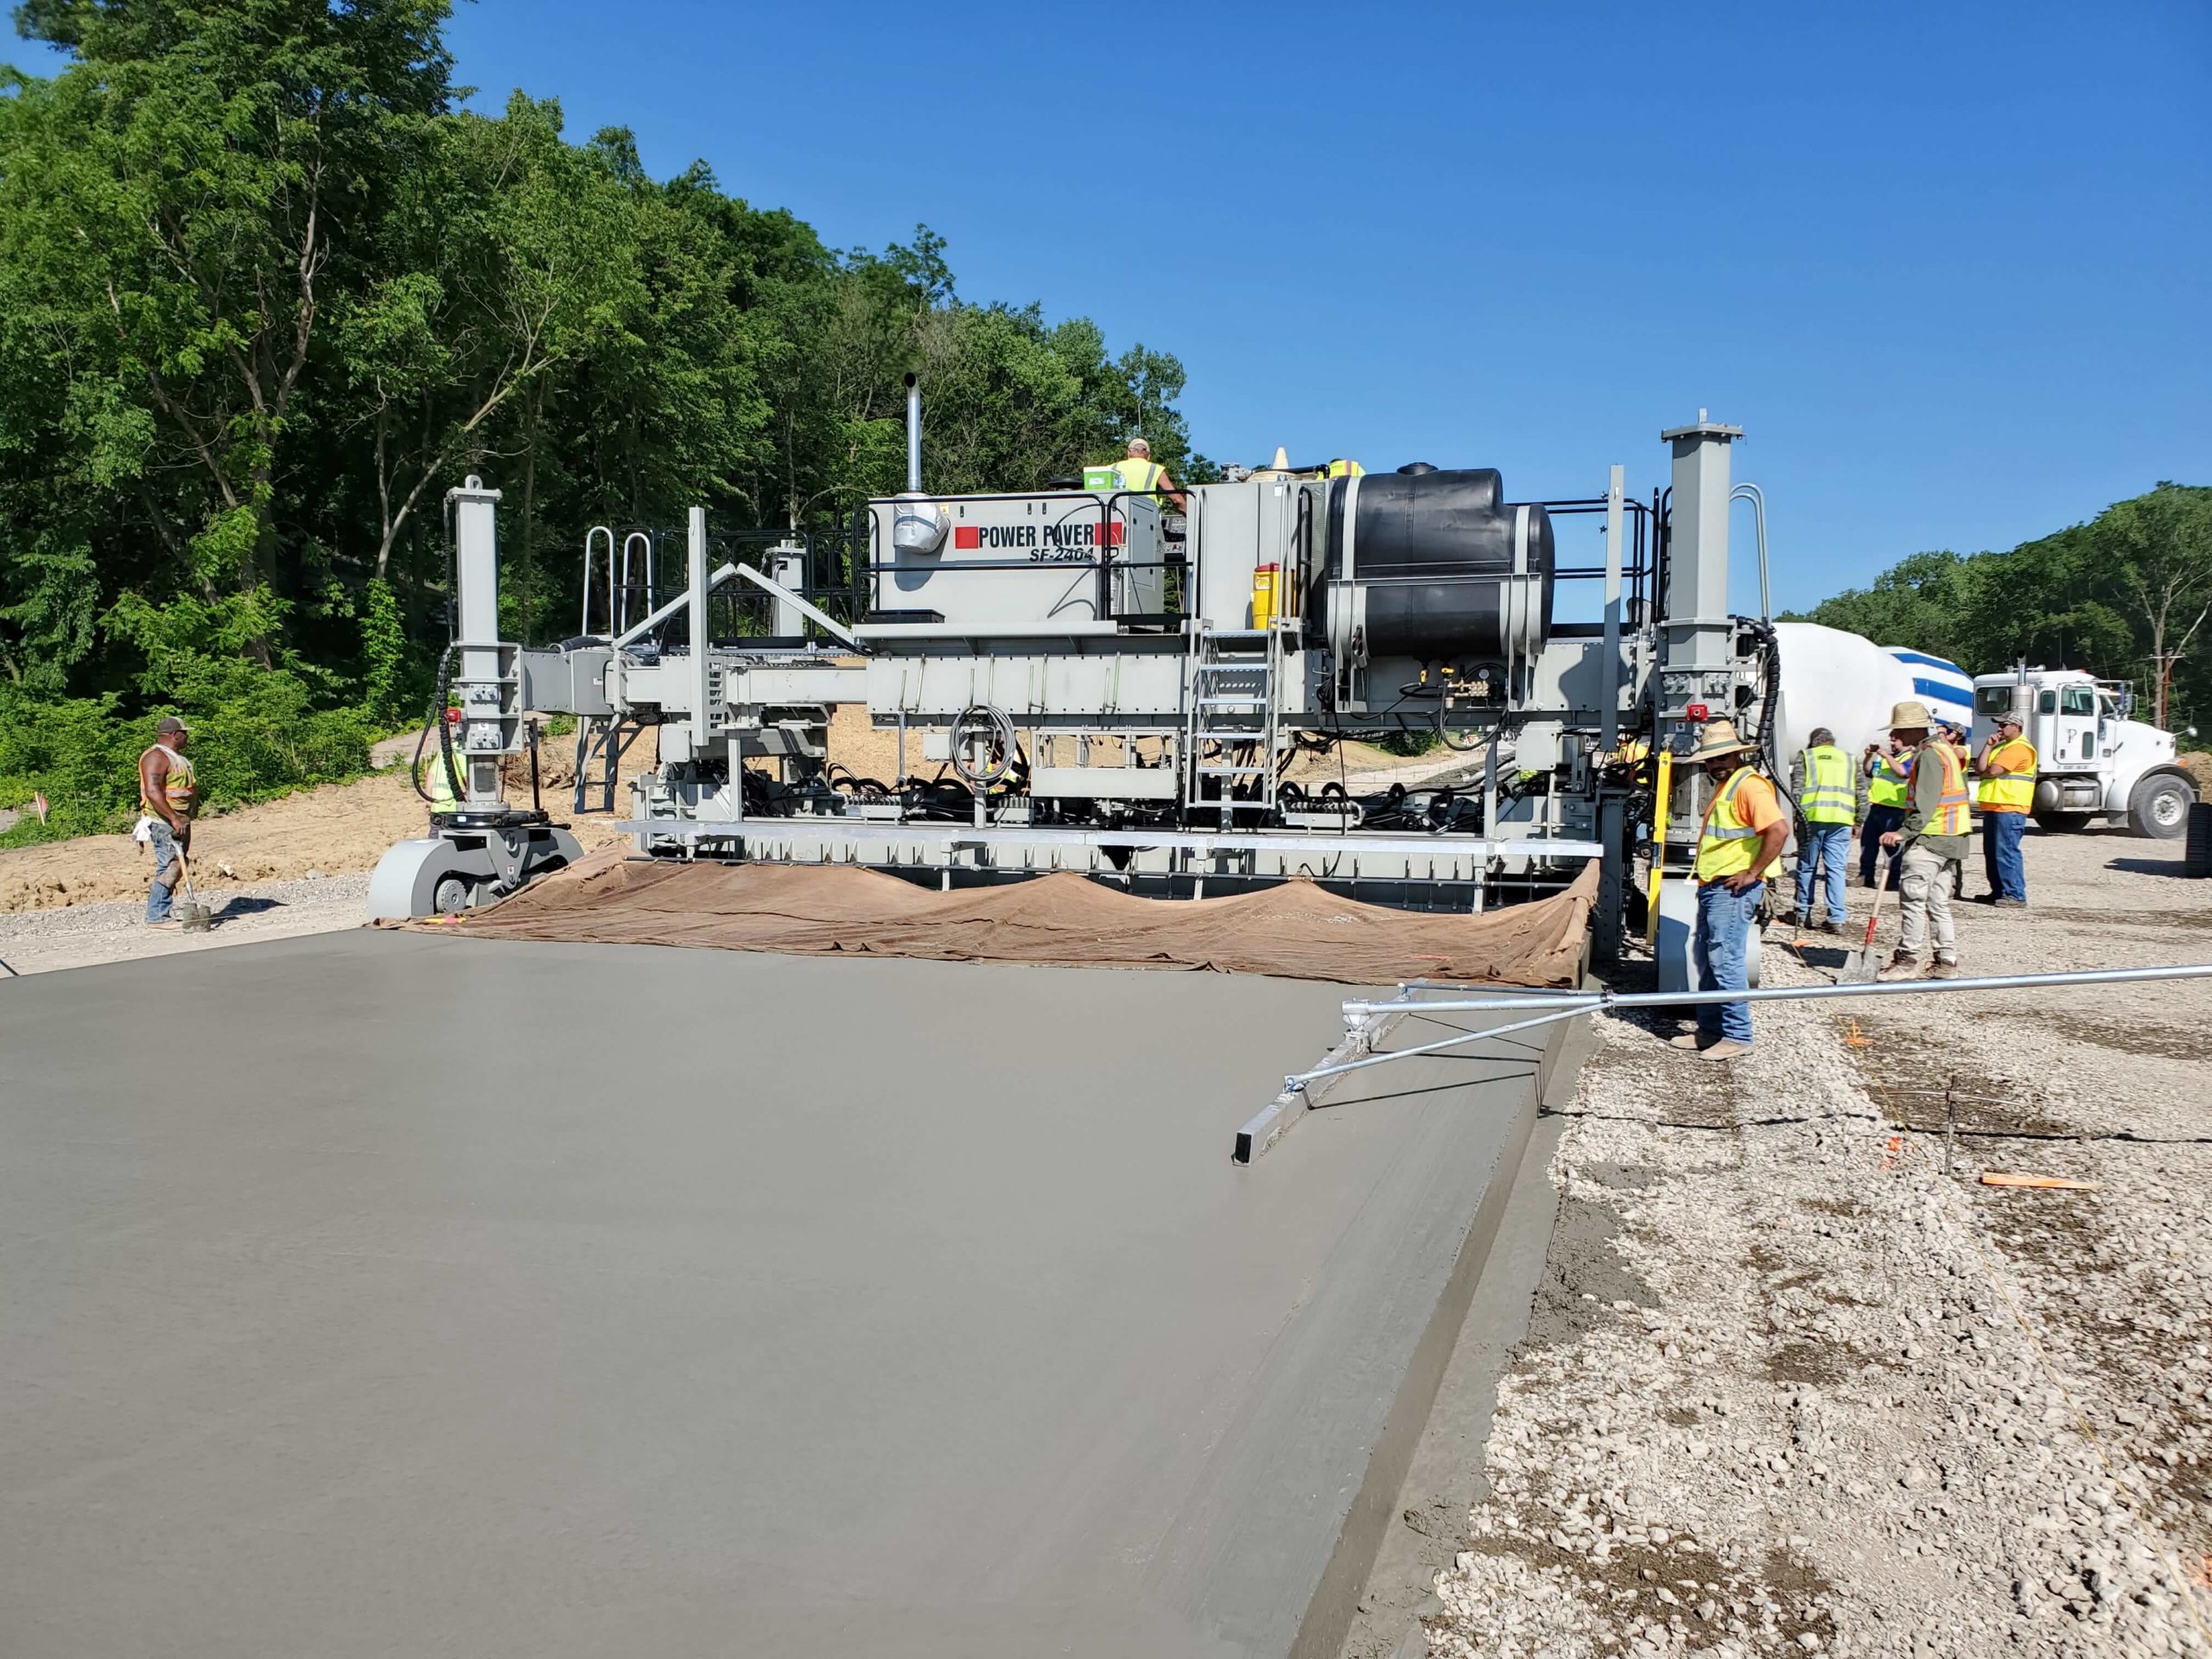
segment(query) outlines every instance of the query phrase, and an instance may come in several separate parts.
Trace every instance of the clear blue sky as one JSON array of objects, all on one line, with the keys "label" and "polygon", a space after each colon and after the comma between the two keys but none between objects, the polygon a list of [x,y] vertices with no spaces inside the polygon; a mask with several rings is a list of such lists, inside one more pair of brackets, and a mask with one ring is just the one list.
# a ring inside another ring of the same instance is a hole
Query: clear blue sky
[{"label": "clear blue sky", "polygon": [[626,124],[657,175],[703,156],[734,194],[796,211],[835,245],[883,245],[925,221],[946,238],[962,294],[1096,318],[1115,350],[1136,341],[1178,353],[1191,376],[1184,404],[1198,448],[1219,460],[1353,454],[1374,467],[1414,460],[1499,466],[1515,498],[1597,494],[1617,459],[1643,492],[1664,480],[1659,429],[1711,412],[1748,429],[1737,470],[1768,492],[1778,603],[1808,603],[1918,549],[2002,547],[2083,518],[2162,478],[2212,483],[2212,5],[2177,3],[1346,7],[735,5],[688,0],[477,0],[452,25],[460,78],[493,108],[516,86],[562,101],[573,137]]}]

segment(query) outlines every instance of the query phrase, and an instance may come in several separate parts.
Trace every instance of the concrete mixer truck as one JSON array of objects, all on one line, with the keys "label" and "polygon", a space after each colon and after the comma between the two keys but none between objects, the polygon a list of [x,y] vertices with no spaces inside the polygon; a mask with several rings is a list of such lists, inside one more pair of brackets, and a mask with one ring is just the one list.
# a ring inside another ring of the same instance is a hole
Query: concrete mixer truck
[{"label": "concrete mixer truck", "polygon": [[1954,663],[1929,654],[1876,645],[1860,636],[1809,623],[1776,624],[1781,680],[1775,715],[1775,763],[1784,769],[1816,725],[1831,728],[1838,743],[1854,754],[1886,735],[1891,709],[1900,700],[1921,701],[1937,719],[1969,728],[1977,753],[2002,713],[2018,714],[2039,759],[2033,814],[2040,829],[2078,831],[2102,820],[2125,823],[2138,835],[2162,839],[2180,836],[2197,794],[2193,777],[2178,764],[2174,735],[2130,717],[2133,700],[2127,686],[2075,670],[2021,666],[2009,672],[1974,676]]},{"label": "concrete mixer truck", "polygon": [[1868,744],[1886,739],[1891,710],[1897,702],[1913,700],[1925,703],[1936,719],[1967,728],[1974,716],[1974,681],[1960,665],[1930,655],[1875,645],[1864,637],[1815,624],[1783,622],[1776,625],[1781,682],[1774,719],[1777,764],[1783,767],[1806,744],[1814,728],[1827,727],[1838,744],[1856,756]]}]

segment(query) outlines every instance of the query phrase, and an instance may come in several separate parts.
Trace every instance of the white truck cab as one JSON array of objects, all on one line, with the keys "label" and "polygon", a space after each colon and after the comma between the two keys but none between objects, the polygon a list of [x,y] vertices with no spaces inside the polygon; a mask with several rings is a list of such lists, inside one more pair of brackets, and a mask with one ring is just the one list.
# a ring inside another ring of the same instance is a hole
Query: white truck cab
[{"label": "white truck cab", "polygon": [[2037,774],[2032,810],[2037,824],[2047,830],[2079,830],[2097,819],[2122,820],[2139,836],[2171,839],[2184,834],[2190,806],[2198,798],[2194,778],[2178,765],[2174,735],[2133,718],[2133,695],[2126,683],[2099,680],[2083,671],[2022,666],[2005,673],[1975,677],[1973,746],[1977,758],[2001,715],[2016,714],[2037,755]]}]

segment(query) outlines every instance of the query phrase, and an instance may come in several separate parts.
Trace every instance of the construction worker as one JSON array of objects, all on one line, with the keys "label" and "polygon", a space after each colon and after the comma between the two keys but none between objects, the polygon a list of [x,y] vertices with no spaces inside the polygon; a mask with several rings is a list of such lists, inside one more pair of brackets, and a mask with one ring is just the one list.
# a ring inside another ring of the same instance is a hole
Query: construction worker
[{"label": "construction worker", "polygon": [[[1835,745],[1833,731],[1824,727],[1813,729],[1808,745],[1792,761],[1790,785],[1800,817],[1796,829],[1797,849],[1795,907],[1785,918],[1792,925],[1811,926],[1825,933],[1841,934],[1847,919],[1846,874],[1851,838],[1860,815],[1861,797],[1856,771],[1847,753]],[[1817,925],[1812,921],[1816,868],[1824,874],[1825,917]]]},{"label": "construction worker", "polygon": [[2034,747],[2022,736],[2022,722],[2016,714],[2007,713],[1998,717],[1997,727],[1975,766],[1977,804],[1981,822],[1986,875],[1991,890],[1986,901],[1998,907],[2023,908],[2027,905],[2022,840],[2035,792],[2037,756]]},{"label": "construction worker", "polygon": [[[1731,721],[1717,719],[1707,724],[1693,759],[1716,786],[1701,826],[1695,865],[1699,912],[1694,948],[1700,991],[1748,989],[1747,939],[1764,893],[1764,876],[1780,856],[1789,831],[1771,783],[1752,770],[1751,747],[1738,738]],[[1673,1038],[1674,1046],[1699,1051],[1703,1059],[1725,1062],[1750,1052],[1753,1027],[1747,1003],[1698,1004],[1696,1032]]]},{"label": "construction worker", "polygon": [[1152,461],[1149,442],[1142,437],[1134,437],[1128,441],[1126,456],[1114,465],[1125,490],[1165,496],[1179,512],[1187,512],[1187,499],[1176,488],[1166,468]]},{"label": "construction worker", "polygon": [[1925,704],[1909,700],[1896,704],[1891,714],[1891,741],[1913,750],[1911,797],[1904,823],[1880,837],[1882,846],[1896,849],[1900,874],[1900,938],[1891,963],[1878,977],[1886,981],[1920,978],[1919,954],[1932,926],[1934,959],[1926,976],[1946,980],[1958,976],[1958,954],[1950,904],[1955,878],[1968,848],[1970,821],[1967,772],[1954,747],[1931,730],[1932,722]]},{"label": "construction worker", "polygon": [[[433,740],[424,771],[424,791],[429,798],[429,811],[433,818],[458,810],[459,802],[454,791],[454,773],[462,763],[456,741],[453,766],[448,767],[443,748]],[[443,715],[448,728],[457,741],[461,711],[457,708],[448,708]]]},{"label": "construction worker", "polygon": [[[1899,827],[1906,816],[1910,793],[1910,754],[1898,753],[1894,744],[1869,745],[1861,763],[1867,803],[1861,834],[1860,886],[1872,890],[1877,884],[1877,865],[1881,851],[1880,836]],[[1892,871],[1890,882],[1893,891],[1897,881]]]},{"label": "construction worker", "polygon": [[185,755],[190,735],[182,720],[167,715],[157,722],[156,744],[141,752],[137,766],[142,816],[137,836],[151,847],[155,865],[144,918],[149,928],[173,929],[181,925],[170,915],[175,879],[171,874],[189,850],[192,824],[199,801],[194,766]]}]

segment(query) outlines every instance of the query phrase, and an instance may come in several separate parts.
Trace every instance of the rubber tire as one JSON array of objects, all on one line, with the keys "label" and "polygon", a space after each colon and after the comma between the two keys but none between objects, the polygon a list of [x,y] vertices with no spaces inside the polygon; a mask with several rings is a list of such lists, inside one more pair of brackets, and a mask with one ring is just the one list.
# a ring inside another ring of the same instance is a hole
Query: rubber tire
[{"label": "rubber tire", "polygon": [[2079,812],[2062,811],[2035,815],[2034,822],[2040,830],[2051,833],[2078,833],[2088,828],[2094,820],[2094,814]]},{"label": "rubber tire", "polygon": [[461,915],[471,907],[474,897],[470,884],[462,876],[449,874],[439,880],[433,899],[433,913],[449,917]]},{"label": "rubber tire", "polygon": [[2141,779],[2131,793],[2128,817],[2131,831],[2138,836],[2157,839],[2178,839],[2186,834],[2190,807],[2196,803],[2197,794],[2188,779],[2171,773],[2157,773]]}]

